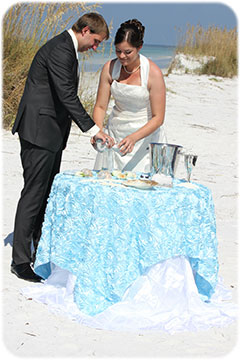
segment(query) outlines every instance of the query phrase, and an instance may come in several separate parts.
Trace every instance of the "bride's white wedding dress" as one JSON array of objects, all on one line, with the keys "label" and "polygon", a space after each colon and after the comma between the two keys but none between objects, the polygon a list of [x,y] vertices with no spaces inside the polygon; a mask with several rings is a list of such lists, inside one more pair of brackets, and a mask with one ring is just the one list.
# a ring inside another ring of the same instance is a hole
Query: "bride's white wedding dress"
[{"label": "bride's white wedding dress", "polygon": [[[110,136],[114,138],[116,143],[118,143],[127,136],[136,131],[147,123],[152,118],[149,96],[149,92],[147,87],[149,72],[149,62],[147,58],[140,54],[140,62],[141,86],[131,85],[118,82],[120,75],[122,65],[118,59],[116,61],[113,68],[112,77],[113,81],[111,87],[111,95],[113,96],[115,103],[108,121],[108,125],[106,130]],[[152,142],[166,142],[166,138],[163,126],[162,126],[153,133],[136,143],[132,152],[122,156],[117,152],[112,149],[113,161],[113,168],[116,169],[125,171],[146,172],[150,172],[150,157],[149,144]],[[99,153],[97,156],[94,169],[98,170],[102,168],[103,154]]]}]

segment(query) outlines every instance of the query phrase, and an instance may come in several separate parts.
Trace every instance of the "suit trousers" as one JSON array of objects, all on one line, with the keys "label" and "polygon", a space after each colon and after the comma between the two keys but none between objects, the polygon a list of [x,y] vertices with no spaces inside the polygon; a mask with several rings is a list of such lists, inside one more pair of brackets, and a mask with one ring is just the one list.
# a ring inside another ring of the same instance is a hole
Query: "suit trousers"
[{"label": "suit trousers", "polygon": [[13,264],[18,265],[24,263],[30,263],[32,259],[31,249],[33,240],[35,250],[36,250],[41,234],[41,229],[44,218],[45,209],[47,204],[47,201],[55,175],[59,172],[60,168],[62,153],[62,148],[57,152],[53,152],[30,143],[21,138],[20,137],[21,149],[21,158],[23,170],[24,185],[17,208],[15,220],[13,243]]}]

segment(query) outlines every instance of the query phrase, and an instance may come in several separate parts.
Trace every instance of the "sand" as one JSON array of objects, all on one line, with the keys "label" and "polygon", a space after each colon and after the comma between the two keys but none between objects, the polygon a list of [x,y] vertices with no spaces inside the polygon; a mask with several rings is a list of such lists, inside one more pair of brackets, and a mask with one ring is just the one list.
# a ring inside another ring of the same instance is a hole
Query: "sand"
[{"label": "sand", "polygon": [[[3,236],[2,255],[2,317],[3,321],[2,336],[2,348],[8,359],[16,356],[41,357],[113,357],[158,358],[203,356],[208,358],[223,355],[230,359],[237,353],[237,326],[236,322],[227,327],[210,329],[206,331],[177,333],[172,335],[159,332],[141,332],[131,333],[106,331],[85,327],[62,316],[52,315],[46,306],[24,298],[18,291],[29,284],[10,273],[12,235],[16,208],[23,182],[22,171],[19,154],[20,150],[18,136],[2,130],[2,158],[3,162],[2,187],[2,232]],[[238,140],[237,131],[237,79],[224,79],[213,76],[201,76],[189,74],[172,74],[165,78],[167,89],[167,104],[165,124],[169,143],[179,144],[189,149],[198,155],[197,165],[193,172],[192,179],[208,187],[212,192],[215,205],[219,251],[220,274],[227,288],[232,290],[233,302],[237,303],[237,262],[238,258],[237,235],[237,209],[238,195],[237,144]],[[73,169],[92,168],[96,153],[89,143],[89,135],[83,134],[73,125],[67,148],[64,152],[61,170]],[[96,82],[91,86],[96,88]]]}]

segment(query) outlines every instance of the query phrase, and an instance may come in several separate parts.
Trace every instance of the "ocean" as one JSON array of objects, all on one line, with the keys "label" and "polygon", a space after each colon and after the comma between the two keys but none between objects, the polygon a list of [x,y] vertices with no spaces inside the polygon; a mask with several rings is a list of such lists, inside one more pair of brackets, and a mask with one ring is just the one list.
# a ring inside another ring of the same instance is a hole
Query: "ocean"
[{"label": "ocean", "polygon": [[[83,58],[84,70],[88,72],[95,72],[101,69],[104,64],[110,59],[116,58],[115,49],[114,45],[111,45],[111,43],[104,43],[105,48],[103,53],[102,49],[102,45],[96,54],[94,51],[90,51],[84,54],[84,53],[80,54],[80,61],[82,60],[81,57]],[[174,56],[175,52],[175,46],[156,45],[152,45],[144,44],[140,52],[142,54],[147,57],[153,61],[162,69],[167,69],[169,66]]]}]

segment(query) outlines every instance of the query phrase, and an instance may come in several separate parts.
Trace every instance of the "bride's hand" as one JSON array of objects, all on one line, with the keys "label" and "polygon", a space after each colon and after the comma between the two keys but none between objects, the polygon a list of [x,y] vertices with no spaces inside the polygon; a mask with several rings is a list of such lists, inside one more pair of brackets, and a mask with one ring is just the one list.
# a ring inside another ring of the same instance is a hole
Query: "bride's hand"
[{"label": "bride's hand", "polygon": [[122,155],[126,155],[127,153],[131,153],[133,150],[134,146],[136,142],[136,141],[133,135],[129,135],[122,140],[121,141],[118,145],[122,154]]}]

